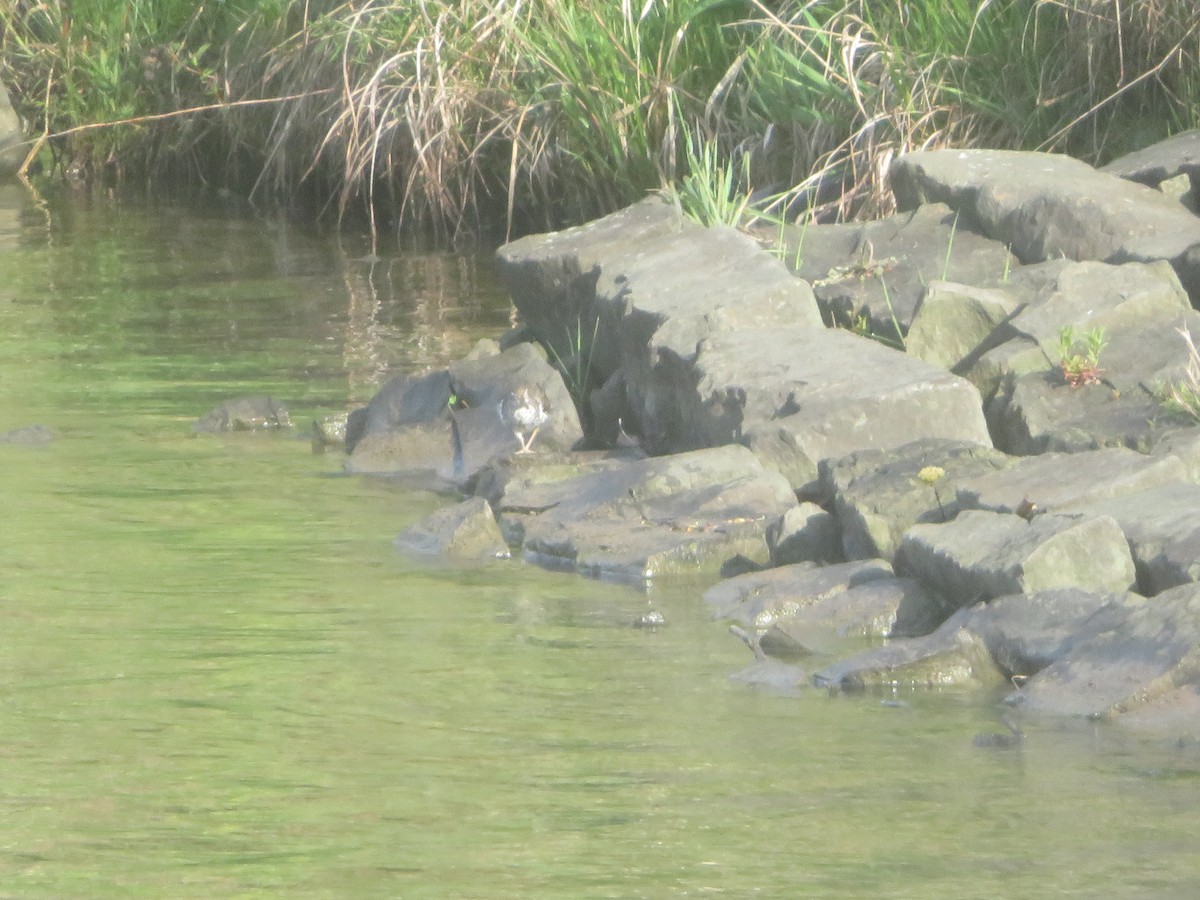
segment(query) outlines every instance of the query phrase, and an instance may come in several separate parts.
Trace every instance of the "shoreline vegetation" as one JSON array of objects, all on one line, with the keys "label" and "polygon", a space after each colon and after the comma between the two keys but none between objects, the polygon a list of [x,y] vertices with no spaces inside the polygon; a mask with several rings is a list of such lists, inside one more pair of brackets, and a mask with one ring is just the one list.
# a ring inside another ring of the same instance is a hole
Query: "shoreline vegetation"
[{"label": "shoreline vegetation", "polygon": [[1051,150],[1097,164],[1198,124],[1200,105],[1200,16],[1191,0],[1035,0],[915,4],[861,0],[770,2],[763,0],[624,0],[598,4],[496,0],[333,2],[136,0],[122,5],[96,0],[0,0],[0,75],[31,136],[32,177],[110,186],[183,184],[246,198],[256,205],[314,205],[325,218],[364,218],[374,233],[420,228],[446,239],[502,239],[590,220],[667,186],[702,194],[704,184],[737,215],[752,209],[786,222],[878,217],[891,211],[885,176],[891,159],[910,150],[954,146]]}]

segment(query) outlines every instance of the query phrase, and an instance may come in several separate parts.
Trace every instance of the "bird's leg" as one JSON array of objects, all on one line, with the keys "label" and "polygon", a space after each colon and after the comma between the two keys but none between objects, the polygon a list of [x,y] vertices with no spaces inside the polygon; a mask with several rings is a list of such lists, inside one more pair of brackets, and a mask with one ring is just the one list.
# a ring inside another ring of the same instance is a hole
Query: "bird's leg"
[{"label": "bird's leg", "polygon": [[528,440],[521,431],[515,431],[514,434],[522,446],[515,452],[518,454],[525,454],[532,453],[530,445],[532,439],[532,435]]},{"label": "bird's leg", "polygon": [[524,442],[527,452],[532,452],[532,444],[541,427],[539,424],[533,430]]}]

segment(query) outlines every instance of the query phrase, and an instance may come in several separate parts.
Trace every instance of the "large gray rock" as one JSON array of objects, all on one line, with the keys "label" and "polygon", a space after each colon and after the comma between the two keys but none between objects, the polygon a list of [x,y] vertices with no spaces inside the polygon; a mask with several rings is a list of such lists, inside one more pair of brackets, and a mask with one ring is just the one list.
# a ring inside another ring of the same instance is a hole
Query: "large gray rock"
[{"label": "large gray rock", "polygon": [[1012,291],[937,280],[929,284],[916,307],[905,345],[908,354],[959,374],[967,372],[982,355],[1007,338],[1001,329],[1022,306]]},{"label": "large gray rock", "polygon": [[[842,549],[847,559],[893,558],[904,532],[914,524],[944,522],[954,518],[960,509],[955,489],[963,479],[998,470],[1012,464],[1015,460],[993,449],[969,442],[927,439],[907,444],[893,450],[865,450],[821,462],[820,470],[822,492],[831,498],[841,526]],[[926,476],[938,475],[927,483],[919,477],[927,469]]]},{"label": "large gray rock", "polygon": [[1015,676],[1029,677],[1061,658],[1077,643],[1103,627],[1109,627],[1111,615],[1097,615],[1102,610],[1111,610],[1122,602],[1121,595],[1089,591],[1073,587],[1066,587],[1000,597],[973,611],[963,626],[983,640],[995,662],[1009,679]]},{"label": "large gray rock", "polygon": [[506,535],[520,535],[527,558],[554,567],[572,568],[588,574],[640,581],[670,575],[701,575],[711,577],[740,558],[763,564],[768,561],[767,526],[797,503],[785,479],[765,469],[746,448],[734,445],[665,457],[630,461],[617,468],[584,469],[575,477],[534,484],[509,483],[497,508]]},{"label": "large gray rock", "polygon": [[1095,170],[1080,161],[1057,155],[1016,151],[976,150],[940,150],[911,152],[892,163],[890,178],[899,209],[909,209],[926,202],[944,202],[965,214],[986,235],[1007,245],[1025,263],[1061,256],[1078,260],[1101,260],[1114,262],[1168,260],[1194,301],[1200,299],[1200,252],[1192,251],[1200,242],[1200,221],[1177,202],[1148,187]]},{"label": "large gray rock", "polygon": [[23,144],[24,140],[20,118],[13,108],[6,88],[0,84],[0,177],[10,177],[16,173],[28,152],[28,148]]},{"label": "large gray rock", "polygon": [[921,438],[940,438],[991,446],[977,390],[963,379],[871,340],[840,330],[783,327],[718,335],[702,342],[690,382],[655,383],[656,406],[679,412],[691,425],[689,438],[700,444],[742,439],[769,465],[786,475],[798,490],[815,488],[818,462],[868,448],[891,449]]},{"label": "large gray rock", "polygon": [[1135,570],[1125,536],[1115,520],[1107,515],[1041,515],[1031,521],[1012,515],[970,510],[962,512],[954,521],[944,524],[915,525],[903,537],[896,561],[897,571],[912,575],[960,606],[1004,595],[1073,586],[1103,592],[1122,592],[1134,588]]},{"label": "large gray rock", "polygon": [[[522,318],[542,343],[560,357],[586,359],[588,389],[599,387],[621,370],[634,421],[624,423],[628,431],[642,434],[653,453],[691,449],[708,444],[674,433],[648,382],[689,378],[699,343],[711,334],[787,324],[821,326],[820,316],[809,285],[792,277],[783,264],[751,238],[731,228],[704,228],[682,218],[677,209],[661,197],[653,197],[603,219],[558,233],[526,237],[498,250],[501,274]],[[596,428],[616,433],[616,422],[596,422]]]},{"label": "large gray rock", "polygon": [[890,579],[893,573],[890,565],[883,560],[870,560],[818,567],[804,563],[740,575],[723,581],[709,589],[703,597],[712,610],[715,618],[729,619],[744,625],[765,628],[778,621],[796,618],[805,610],[862,585],[881,579]]},{"label": "large gray rock", "polygon": [[800,277],[810,282],[826,322],[845,328],[865,328],[890,342],[903,342],[918,303],[929,283],[938,279],[977,284],[999,279],[1015,262],[1004,245],[970,230],[947,205],[930,204],[880,220],[864,223],[807,226],[785,229],[783,257]]},{"label": "large gray rock", "polygon": [[502,352],[470,356],[447,369],[419,375],[401,375],[387,382],[366,407],[350,413],[345,442],[350,455],[345,468],[355,474],[414,475],[431,472],[442,479],[463,485],[492,460],[515,453],[521,443],[500,417],[499,406],[505,396],[520,385],[537,385],[547,397],[550,420],[539,430],[534,447],[535,454],[565,450],[582,441],[582,430],[576,408],[560,374],[531,343],[520,343]]},{"label": "large gray rock", "polygon": [[[1146,452],[1166,433],[1180,422],[1166,413],[1154,395],[1162,384],[1179,380],[1187,362],[1188,350],[1177,329],[1187,327],[1196,334],[1200,328],[1200,313],[1190,311],[1165,323],[1113,331],[1101,356],[1100,383],[1073,386],[1065,382],[1056,357],[1045,357],[1045,367],[1009,376],[1007,387],[987,405],[987,417],[997,446],[1007,452],[1023,455],[1056,451],[1075,452],[1102,447],[1124,446]],[[1030,356],[1021,357],[1022,366],[1044,352],[1035,347]]]},{"label": "large gray rock", "polygon": [[1136,493],[1095,502],[1081,508],[1081,512],[1091,515],[1109,516],[1117,522],[1128,542],[1136,566],[1139,592],[1149,596],[1178,585],[1200,581],[1200,486],[1192,484],[1169,484]]},{"label": "large gray rock", "polygon": [[842,660],[814,673],[813,680],[817,686],[847,690],[860,690],[868,688],[940,688],[960,686],[994,686],[1003,682],[1003,675],[994,663],[984,641],[963,626],[969,619],[970,610],[960,610],[930,635],[897,640]]},{"label": "large gray rock", "polygon": [[1009,700],[1033,711],[1075,716],[1108,717],[1138,708],[1175,690],[1178,686],[1200,683],[1200,584],[1186,584],[1160,594],[1149,601],[1122,606],[1114,613],[1100,611],[1110,616],[1103,630],[1075,644],[1064,656],[1041,671]]}]

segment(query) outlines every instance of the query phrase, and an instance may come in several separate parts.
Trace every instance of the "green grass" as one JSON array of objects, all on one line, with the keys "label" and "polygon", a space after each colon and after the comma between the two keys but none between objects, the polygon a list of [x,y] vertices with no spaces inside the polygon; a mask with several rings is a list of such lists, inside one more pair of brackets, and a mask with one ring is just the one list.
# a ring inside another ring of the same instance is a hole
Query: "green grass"
[{"label": "green grass", "polygon": [[672,185],[699,208],[723,207],[713,220],[729,221],[747,196],[768,197],[761,212],[790,221],[874,216],[891,210],[886,178],[889,160],[917,148],[964,145],[1056,150],[1097,162],[1200,123],[1200,30],[1191,0],[1147,0],[1119,5],[1077,0],[949,0],[941,4],[735,0],[615,0],[611,3],[377,0],[369,3],[142,0],[121,4],[91,0],[0,1],[0,74],[33,133],[47,136],[46,171],[80,170],[108,180],[168,174],[264,199],[312,195],[333,214],[364,213],[377,230],[404,224],[430,225],[448,235],[469,235],[501,223],[506,231],[555,227],[589,218]]}]

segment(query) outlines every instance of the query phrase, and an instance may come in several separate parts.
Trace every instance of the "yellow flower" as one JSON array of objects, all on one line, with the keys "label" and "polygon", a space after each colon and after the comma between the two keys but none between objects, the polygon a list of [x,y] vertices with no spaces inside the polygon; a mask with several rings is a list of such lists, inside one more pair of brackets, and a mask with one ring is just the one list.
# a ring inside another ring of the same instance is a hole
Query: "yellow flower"
[{"label": "yellow flower", "polygon": [[927,466],[918,471],[917,478],[925,484],[932,485],[944,476],[945,472],[942,467],[934,466]]}]

